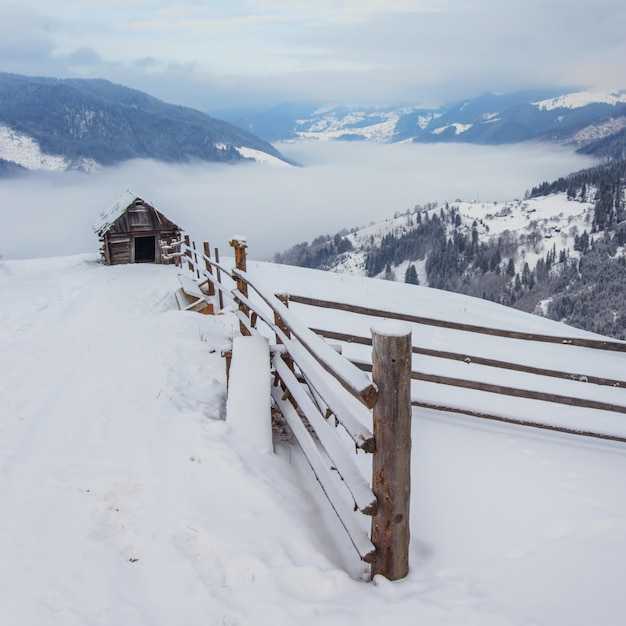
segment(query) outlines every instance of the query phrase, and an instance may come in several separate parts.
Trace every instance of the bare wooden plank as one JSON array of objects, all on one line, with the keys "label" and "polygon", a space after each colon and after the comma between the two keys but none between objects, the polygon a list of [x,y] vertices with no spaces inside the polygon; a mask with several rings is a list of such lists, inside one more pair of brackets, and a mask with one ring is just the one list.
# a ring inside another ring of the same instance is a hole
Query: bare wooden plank
[{"label": "bare wooden plank", "polygon": [[332,475],[315,443],[304,426],[294,407],[287,401],[282,398],[282,390],[278,387],[272,387],[272,395],[276,404],[285,418],[296,438],[321,487],[347,533],[350,540],[363,561],[371,563],[375,554],[375,548],[366,531],[357,524],[354,517],[354,513],[335,483]]},{"label": "bare wooden plank", "polygon": [[587,347],[602,350],[622,352],[626,352],[626,342],[621,342],[617,340],[602,340],[573,337],[555,336],[483,327],[467,324],[418,316],[392,311],[386,311],[331,301],[289,294],[290,301],[306,305],[345,311],[364,315],[398,320],[425,325],[488,335],[548,343],[553,343],[583,347]]},{"label": "bare wooden plank", "polygon": [[376,498],[369,485],[356,466],[347,455],[346,451],[337,437],[334,428],[326,421],[289,368],[280,355],[276,355],[272,358],[272,363],[281,379],[286,386],[298,406],[304,414],[333,463],[336,470],[342,478],[351,494],[358,509],[366,515],[373,515],[376,510]]}]

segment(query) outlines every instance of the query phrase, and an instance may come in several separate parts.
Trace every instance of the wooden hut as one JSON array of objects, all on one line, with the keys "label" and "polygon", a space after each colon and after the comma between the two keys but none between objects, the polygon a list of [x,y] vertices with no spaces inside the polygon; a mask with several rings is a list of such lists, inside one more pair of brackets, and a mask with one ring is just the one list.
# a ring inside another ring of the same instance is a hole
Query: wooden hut
[{"label": "wooden hut", "polygon": [[181,228],[164,216],[152,206],[128,190],[107,210],[102,213],[94,229],[100,240],[102,262],[108,265],[130,263],[170,263],[162,256],[161,241],[168,245],[175,241],[181,241]]}]

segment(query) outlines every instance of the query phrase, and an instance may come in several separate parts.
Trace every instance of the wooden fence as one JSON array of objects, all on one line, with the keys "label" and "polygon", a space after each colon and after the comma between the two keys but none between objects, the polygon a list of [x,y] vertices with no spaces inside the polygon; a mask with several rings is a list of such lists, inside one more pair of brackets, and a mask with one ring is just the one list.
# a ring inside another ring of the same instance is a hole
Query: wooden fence
[{"label": "wooden fence", "polygon": [[[626,414],[626,378],[615,378],[577,371],[558,370],[472,354],[425,348],[414,344],[411,353],[435,359],[484,366],[482,379],[464,379],[412,369],[411,380],[446,386],[455,389],[465,389],[508,397],[622,414]],[[397,319],[416,325],[470,333],[519,342],[536,342],[561,346],[562,363],[568,363],[568,350],[575,348],[582,348],[597,353],[626,353],[626,342],[611,340],[538,334],[485,327],[366,307],[290,294],[284,297],[287,301],[305,306],[334,310],[374,319],[378,318]],[[571,427],[538,421],[528,417],[516,418],[494,412],[475,410],[467,406],[459,407],[449,403],[431,403],[414,394],[412,398],[412,406],[452,413],[461,413],[475,417],[603,439],[626,442],[626,437],[588,428]],[[561,379],[573,383],[567,394],[552,393],[528,387],[499,385],[490,382],[489,377],[497,370],[535,375],[540,387],[549,387],[546,381]],[[313,332],[328,339],[349,344],[372,346],[371,338],[354,334],[342,333],[326,328],[312,328]],[[618,396],[617,401],[597,400],[596,386],[611,388],[612,398]],[[363,359],[351,358],[355,364],[366,371],[371,371],[371,364]]]},{"label": "wooden fence", "polygon": [[[391,580],[403,578],[408,573],[410,480],[410,431],[411,413],[410,390],[410,327],[382,324],[372,331],[374,372],[371,376],[345,358],[333,347],[299,320],[282,300],[246,271],[246,243],[244,238],[233,238],[230,242],[235,258],[235,268],[227,268],[218,261],[218,250],[212,258],[208,244],[204,244],[202,254],[188,240],[181,242],[179,250],[170,251],[170,257],[182,262],[201,284],[205,281],[214,288],[211,294],[236,304],[241,333],[249,336],[264,331],[273,335],[274,343],[271,349],[271,361],[275,378],[271,393],[275,406],[290,427],[317,479],[361,559],[371,565],[371,575],[381,574]],[[371,480],[365,476],[355,457],[358,451],[372,455]]]},{"label": "wooden fence", "polygon": [[[230,243],[234,250],[235,268],[221,266],[217,248],[212,258],[207,243],[201,253],[187,240],[172,255],[184,262],[198,280],[207,282],[221,309],[226,299],[236,307],[242,335],[260,333],[261,324],[276,340],[271,352],[275,381],[271,391],[275,406],[289,424],[317,478],[361,558],[372,565],[372,574],[382,574],[392,580],[404,577],[408,571],[410,477],[410,418],[412,406],[616,441],[626,442],[626,436],[595,429],[540,421],[527,417],[536,413],[536,402],[620,414],[626,413],[626,379],[557,369],[481,355],[425,348],[411,341],[411,328],[437,327],[446,331],[473,333],[503,341],[553,343],[563,348],[563,362],[567,362],[567,349],[581,349],[611,353],[626,352],[626,343],[611,340],[545,335],[484,327],[318,299],[296,294],[274,294],[246,271],[246,239],[234,238]],[[521,417],[482,409],[492,403],[482,400],[474,408],[466,403],[456,406],[451,402],[434,402],[422,397],[411,382],[528,401]],[[373,329],[370,336],[343,333],[331,328],[314,328],[302,322],[302,313],[308,307],[331,309],[367,319],[367,327]],[[412,368],[412,355],[446,363],[461,362],[479,367],[483,377],[460,378]],[[372,480],[366,480],[345,443],[349,440],[358,451],[372,454]],[[526,386],[493,384],[493,372],[516,372],[515,382],[527,375],[541,383]],[[372,358],[345,357],[326,340],[346,346],[368,346]],[[567,393],[546,392],[550,380],[570,381]],[[612,399],[599,400],[593,389],[611,388]],[[376,319],[384,318],[391,327],[379,327]],[[372,518],[368,533],[362,514]]]}]

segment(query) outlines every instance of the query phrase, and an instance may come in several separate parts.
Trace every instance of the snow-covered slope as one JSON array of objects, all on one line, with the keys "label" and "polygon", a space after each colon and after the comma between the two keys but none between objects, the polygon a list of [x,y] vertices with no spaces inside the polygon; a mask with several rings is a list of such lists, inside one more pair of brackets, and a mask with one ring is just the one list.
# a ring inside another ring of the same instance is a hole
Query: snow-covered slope
[{"label": "snow-covered slope", "polygon": [[[49,171],[57,171],[78,170],[88,172],[99,170],[103,166],[94,160],[84,158],[71,160],[62,156],[46,154],[41,149],[36,140],[5,125],[0,124],[0,158],[18,165],[30,170]],[[259,150],[245,147],[236,147],[235,150],[244,158],[266,163],[281,165],[288,165],[287,162],[275,156]],[[225,144],[216,144],[217,150],[225,150],[229,147]]]},{"label": "snow-covered slope", "polygon": [[594,104],[608,104],[612,106],[619,104],[626,103],[626,92],[611,93],[598,91],[583,91],[563,95],[553,98],[539,101],[532,104],[541,110],[568,109],[575,109],[580,108]]},{"label": "snow-covered slope", "polygon": [[46,154],[42,152],[38,143],[30,137],[14,130],[4,124],[0,124],[0,158],[31,170],[56,171],[65,171],[69,169],[87,171],[94,171],[100,167],[93,159],[80,159],[73,162],[61,156]]},{"label": "snow-covered slope", "polygon": [[[224,420],[225,374],[219,350],[239,328],[233,315],[206,316],[173,310],[172,292],[178,285],[175,268],[149,265],[105,267],[86,256],[0,263],[0,582],[0,621],[4,624],[116,625],[227,624],[263,626],[378,624],[446,626],[490,626],[548,624],[621,626],[626,618],[626,600],[622,592],[626,549],[626,456],[621,445],[419,411],[414,415],[410,573],[402,582],[364,581],[364,570],[326,506],[296,447],[278,442],[275,454],[262,453],[240,442]],[[416,311],[437,312],[462,320],[481,318],[508,325],[527,324],[554,333],[557,324],[455,294],[253,262],[249,268],[271,287],[296,285],[318,295],[366,299],[380,306],[402,299]]]},{"label": "snow-covered slope", "polygon": [[[459,210],[460,226],[456,228],[449,225],[450,235],[456,230],[466,234],[470,233],[475,223],[479,241],[486,243],[507,234],[515,248],[514,259],[516,271],[520,271],[526,262],[532,270],[540,258],[555,246],[557,251],[564,250],[574,259],[578,254],[574,248],[576,237],[591,229],[594,207],[593,190],[589,189],[588,199],[571,199],[564,193],[560,193],[522,200],[518,199],[501,202],[475,202],[459,201],[452,203],[434,204],[427,208],[417,208],[416,212],[426,212],[431,215],[449,214],[451,209]],[[415,213],[409,212],[391,219],[356,230],[346,235],[355,249],[342,255],[332,271],[365,276],[365,258],[369,247],[372,243],[379,244],[384,236],[390,234],[400,236],[417,226]],[[397,267],[398,277],[406,268],[406,264]],[[428,284],[423,272],[419,279],[422,284]]]},{"label": "snow-covered slope", "polygon": [[334,140],[338,139],[347,140],[371,140],[383,143],[390,142],[393,138],[396,126],[402,113],[398,111],[383,111],[353,110],[346,114],[344,111],[332,108],[316,110],[310,118],[296,120],[295,134],[298,138],[305,139]]}]

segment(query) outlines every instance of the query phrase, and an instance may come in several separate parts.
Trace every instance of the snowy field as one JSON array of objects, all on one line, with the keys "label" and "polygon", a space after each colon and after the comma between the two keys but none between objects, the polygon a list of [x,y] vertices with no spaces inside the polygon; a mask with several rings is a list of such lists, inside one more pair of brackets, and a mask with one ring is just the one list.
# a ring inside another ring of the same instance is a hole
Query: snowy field
[{"label": "snowy field", "polygon": [[[491,626],[622,626],[626,621],[626,599],[622,587],[626,574],[626,445],[422,411],[414,413],[410,574],[394,584],[379,577],[368,583],[366,570],[327,507],[296,446],[278,443],[273,454],[249,448],[224,420],[226,399],[224,364],[219,352],[239,327],[231,314],[209,317],[175,310],[172,293],[178,285],[175,268],[147,265],[104,267],[92,255],[0,262],[0,624],[15,625],[234,625]],[[320,298],[336,293],[380,307],[393,297],[425,315],[435,314],[472,323],[485,319],[527,331],[583,336],[581,332],[471,298],[379,281],[312,272],[297,276],[295,269],[250,264],[273,289],[290,289],[290,282]]]}]

